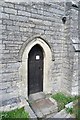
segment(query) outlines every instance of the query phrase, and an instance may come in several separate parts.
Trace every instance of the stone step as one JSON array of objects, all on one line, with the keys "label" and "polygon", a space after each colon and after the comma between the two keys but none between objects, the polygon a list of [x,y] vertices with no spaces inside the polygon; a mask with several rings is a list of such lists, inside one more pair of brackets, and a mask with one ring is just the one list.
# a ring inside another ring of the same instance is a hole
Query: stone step
[{"label": "stone step", "polygon": [[29,96],[29,100],[27,101],[32,102],[33,102],[38,100],[46,98],[46,94],[45,96],[44,92],[37,92],[39,93],[31,94]]},{"label": "stone step", "polygon": [[62,110],[55,115],[54,118],[66,118],[67,114],[67,113],[65,109]]},{"label": "stone step", "polygon": [[46,116],[46,118],[54,118],[54,117],[57,113],[58,112],[53,112],[53,113]]},{"label": "stone step", "polygon": [[55,118],[75,118],[75,116],[68,113],[67,113],[65,109],[62,110],[52,117]]},{"label": "stone step", "polygon": [[74,118],[76,117],[72,114],[69,114],[65,117],[68,118]]},{"label": "stone step", "polygon": [[58,110],[57,104],[55,100],[52,101],[52,100],[48,98],[43,98],[45,99],[42,99],[35,101],[29,105],[31,106],[31,107],[38,118],[49,118],[46,116],[49,116],[51,114],[56,114]]}]

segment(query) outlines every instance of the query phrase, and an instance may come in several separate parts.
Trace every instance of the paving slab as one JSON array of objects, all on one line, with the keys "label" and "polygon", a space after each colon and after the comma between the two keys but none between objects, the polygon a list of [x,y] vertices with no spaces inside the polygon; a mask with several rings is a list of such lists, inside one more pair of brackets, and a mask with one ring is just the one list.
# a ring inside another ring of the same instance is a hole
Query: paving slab
[{"label": "paving slab", "polygon": [[[47,117],[47,115],[53,114],[52,113],[57,113],[57,110],[58,109],[57,106],[55,106],[55,102],[52,102],[49,98],[44,98],[44,99],[41,99],[34,102],[33,102],[30,104],[31,105],[31,107],[35,113],[38,118],[44,118]],[[56,105],[57,105],[57,104]]]},{"label": "paving slab", "polygon": [[67,113],[65,109],[62,110],[55,115],[54,118],[66,118],[67,114]]},{"label": "paving slab", "polygon": [[52,117],[51,115],[50,119],[51,117],[54,118],[75,118],[75,116],[71,114],[67,113],[65,109],[62,110]]}]

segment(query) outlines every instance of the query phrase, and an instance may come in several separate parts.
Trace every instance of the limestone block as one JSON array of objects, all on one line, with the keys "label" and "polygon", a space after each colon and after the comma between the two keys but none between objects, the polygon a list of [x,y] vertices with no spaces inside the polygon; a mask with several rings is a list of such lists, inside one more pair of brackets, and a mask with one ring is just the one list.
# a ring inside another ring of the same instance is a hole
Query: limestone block
[{"label": "limestone block", "polygon": [[17,4],[15,4],[15,9],[25,11],[26,10],[25,6]]},{"label": "limestone block", "polygon": [[4,12],[11,14],[15,14],[16,15],[17,14],[17,10],[10,8],[4,8]]},{"label": "limestone block", "polygon": [[2,18],[5,19],[9,19],[9,14],[5,13],[2,13]]},{"label": "limestone block", "polygon": [[19,11],[18,9],[18,15],[26,16],[30,17],[31,15],[29,12],[25,11]]}]

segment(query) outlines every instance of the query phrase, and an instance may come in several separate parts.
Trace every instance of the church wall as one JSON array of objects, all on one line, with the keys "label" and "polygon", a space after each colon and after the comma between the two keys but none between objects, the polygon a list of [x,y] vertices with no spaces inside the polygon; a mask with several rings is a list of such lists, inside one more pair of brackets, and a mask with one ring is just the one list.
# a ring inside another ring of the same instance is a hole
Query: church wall
[{"label": "church wall", "polygon": [[[24,83],[22,78],[20,74],[20,70],[22,63],[22,53],[20,58],[20,52],[22,48],[23,45],[24,47],[24,51],[26,46],[22,44],[27,43],[28,43],[36,37],[42,38],[42,40],[49,44],[52,54],[52,58],[50,72],[49,83],[50,89],[51,87],[50,93],[55,93],[59,91],[62,91],[67,93],[68,94],[72,94],[73,88],[74,86],[76,88],[78,76],[77,72],[78,68],[78,54],[75,49],[73,40],[78,39],[77,28],[78,27],[77,18],[78,12],[76,12],[76,10],[69,8],[72,6],[67,5],[67,8],[65,3],[61,2],[48,2],[50,3],[41,2],[35,3],[37,2],[27,3],[19,3],[3,2],[0,6],[0,15],[1,13],[0,20],[0,27],[1,31],[0,36],[0,65],[0,94],[0,106],[1,110],[6,110],[13,109],[17,107],[24,106],[25,104],[26,95],[24,93]],[[65,15],[67,17],[66,22],[67,23],[63,24],[62,19]]]}]

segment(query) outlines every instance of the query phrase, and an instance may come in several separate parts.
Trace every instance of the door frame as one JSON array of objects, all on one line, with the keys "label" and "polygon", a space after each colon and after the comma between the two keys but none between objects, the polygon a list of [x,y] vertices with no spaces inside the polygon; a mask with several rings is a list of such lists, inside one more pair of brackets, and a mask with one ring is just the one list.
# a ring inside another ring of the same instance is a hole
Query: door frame
[{"label": "door frame", "polygon": [[21,92],[23,93],[19,93],[26,97],[27,100],[28,98],[28,55],[33,46],[36,46],[34,45],[38,44],[42,47],[43,51],[43,55],[44,59],[43,62],[44,66],[43,71],[43,91],[45,94],[50,93],[51,93],[52,87],[52,85],[50,85],[50,81],[49,81],[51,77],[50,77],[52,73],[51,72],[51,68],[50,70],[52,63],[52,55],[51,50],[49,46],[43,39],[39,38],[36,38],[34,39],[27,44],[22,55],[22,61],[19,73],[21,78],[23,82],[23,87],[24,93],[22,90]]}]

